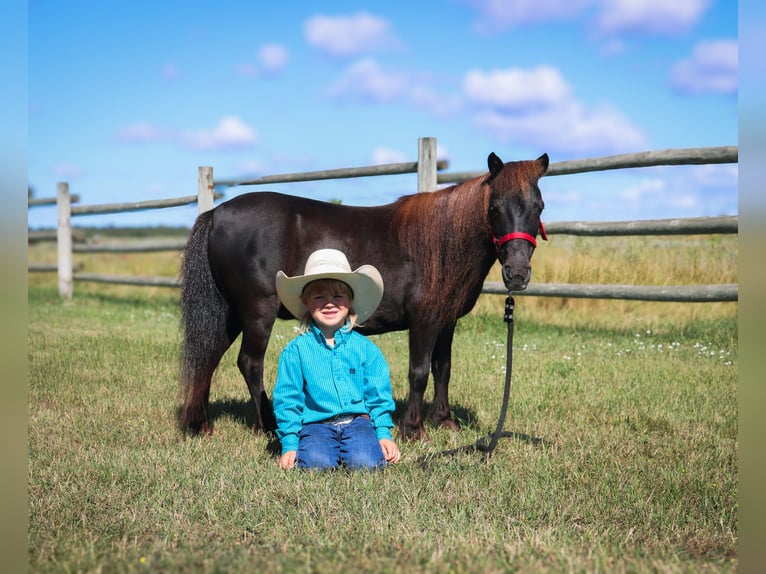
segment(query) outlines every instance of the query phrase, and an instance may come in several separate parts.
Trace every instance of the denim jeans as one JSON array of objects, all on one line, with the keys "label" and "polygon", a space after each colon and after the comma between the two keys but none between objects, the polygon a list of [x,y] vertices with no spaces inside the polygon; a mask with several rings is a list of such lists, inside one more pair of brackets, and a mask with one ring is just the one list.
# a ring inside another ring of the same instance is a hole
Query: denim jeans
[{"label": "denim jeans", "polygon": [[296,457],[296,467],[306,469],[327,469],[336,468],[342,465],[350,469],[381,469],[387,465],[378,439],[369,418],[356,417],[350,423],[336,424],[329,422],[312,423],[304,425],[299,436],[299,444]]}]

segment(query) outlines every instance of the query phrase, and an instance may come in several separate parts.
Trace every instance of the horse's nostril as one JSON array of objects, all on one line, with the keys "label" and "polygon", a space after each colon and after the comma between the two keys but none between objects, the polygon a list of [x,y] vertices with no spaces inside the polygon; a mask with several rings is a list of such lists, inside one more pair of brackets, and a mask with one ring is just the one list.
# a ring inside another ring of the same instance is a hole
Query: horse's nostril
[{"label": "horse's nostril", "polygon": [[520,291],[526,288],[531,275],[531,268],[528,267],[521,270],[515,270],[509,265],[504,265],[502,268],[503,281],[508,289]]}]

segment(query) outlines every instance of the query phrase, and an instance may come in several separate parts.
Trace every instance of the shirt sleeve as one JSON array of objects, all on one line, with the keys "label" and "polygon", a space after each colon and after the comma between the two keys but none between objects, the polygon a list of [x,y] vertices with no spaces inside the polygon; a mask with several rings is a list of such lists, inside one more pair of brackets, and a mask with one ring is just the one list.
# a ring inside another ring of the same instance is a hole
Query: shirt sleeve
[{"label": "shirt sleeve", "polygon": [[392,439],[391,429],[394,425],[391,416],[395,408],[390,378],[390,371],[387,363],[382,353],[376,345],[370,341],[366,339],[367,347],[365,369],[364,389],[365,403],[378,439]]},{"label": "shirt sleeve", "polygon": [[302,427],[303,413],[305,401],[303,375],[299,353],[295,345],[288,345],[280,355],[276,380],[273,395],[273,407],[277,425],[277,435],[282,446],[282,453],[293,450],[297,450],[299,441],[299,433]]}]

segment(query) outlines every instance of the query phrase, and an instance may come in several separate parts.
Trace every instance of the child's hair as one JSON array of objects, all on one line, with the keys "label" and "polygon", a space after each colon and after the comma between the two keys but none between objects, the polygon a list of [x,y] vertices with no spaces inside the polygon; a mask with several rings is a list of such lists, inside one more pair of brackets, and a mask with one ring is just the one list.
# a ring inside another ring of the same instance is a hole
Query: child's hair
[{"label": "child's hair", "polygon": [[[344,294],[348,297],[352,305],[349,310],[348,323],[344,328],[350,331],[357,325],[357,315],[353,308],[353,291],[349,285],[342,281],[330,278],[325,278],[312,281],[305,285],[301,294],[301,299],[305,305],[313,295],[323,293],[327,293],[331,295]],[[311,320],[311,313],[307,310],[301,319],[300,326],[300,332],[304,333],[310,330]]]}]

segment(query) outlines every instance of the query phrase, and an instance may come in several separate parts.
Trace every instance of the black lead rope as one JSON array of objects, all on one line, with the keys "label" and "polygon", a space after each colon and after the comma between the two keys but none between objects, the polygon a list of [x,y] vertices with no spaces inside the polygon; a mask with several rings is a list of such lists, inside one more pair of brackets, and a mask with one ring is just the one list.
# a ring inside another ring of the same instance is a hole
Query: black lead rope
[{"label": "black lead rope", "polygon": [[490,436],[478,440],[473,444],[467,445],[453,449],[447,450],[431,455],[427,455],[419,460],[423,468],[427,467],[432,459],[442,456],[452,456],[461,452],[468,452],[476,450],[484,453],[486,459],[491,456],[500,438],[515,437],[536,444],[546,443],[544,439],[517,432],[503,431],[510,396],[513,356],[512,357],[514,324],[514,300],[510,293],[505,302],[504,320],[507,324],[506,374],[504,391],[501,410],[495,430]]}]

